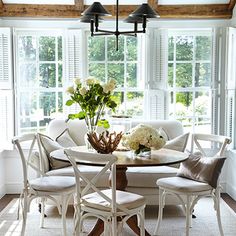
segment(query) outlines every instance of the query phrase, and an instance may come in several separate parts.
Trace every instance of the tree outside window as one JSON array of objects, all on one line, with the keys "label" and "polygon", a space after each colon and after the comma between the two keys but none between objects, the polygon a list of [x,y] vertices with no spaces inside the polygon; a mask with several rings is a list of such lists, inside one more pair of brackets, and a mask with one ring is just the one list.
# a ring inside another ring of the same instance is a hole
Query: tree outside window
[{"label": "tree outside window", "polygon": [[119,49],[120,50],[116,51],[115,42],[115,36],[93,37],[88,36],[88,74],[97,78],[101,81],[105,82],[111,79],[115,79],[117,83],[117,88],[115,94],[114,92],[115,99],[118,104],[117,115],[124,115],[134,117],[142,117],[144,108],[144,79],[140,75],[140,71],[142,67],[140,64],[140,58],[139,54],[140,46],[140,41],[141,41],[139,37],[123,36],[119,36]]},{"label": "tree outside window", "polygon": [[211,68],[212,64],[211,60],[212,40],[211,32],[202,34],[198,31],[197,35],[194,33],[187,33],[186,35],[182,32],[177,33],[169,31],[168,48],[168,83],[170,94],[170,103],[169,116],[181,121],[187,131],[195,131],[205,133],[211,133]]}]

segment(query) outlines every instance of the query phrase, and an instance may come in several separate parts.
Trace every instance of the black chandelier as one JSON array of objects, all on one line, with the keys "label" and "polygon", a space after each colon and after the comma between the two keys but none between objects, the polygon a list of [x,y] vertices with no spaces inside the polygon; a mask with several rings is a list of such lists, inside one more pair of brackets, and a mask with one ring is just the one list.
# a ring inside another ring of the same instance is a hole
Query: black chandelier
[{"label": "black chandelier", "polygon": [[[127,23],[133,23],[134,25],[134,30],[132,31],[119,31],[119,15],[118,17],[119,9],[119,0],[116,0],[116,27],[115,31],[105,30],[99,29],[99,24],[103,19],[100,17],[105,16],[111,16],[111,14],[104,8],[100,2],[95,2],[82,13],[83,16],[80,19],[80,21],[86,23],[90,23],[90,26],[91,36],[114,35],[116,36],[116,50],[118,50],[118,38],[120,34],[132,36],[137,36],[137,33],[145,33],[146,31],[147,18],[156,18],[160,16],[146,3],[143,3],[140,7],[130,14],[124,21]],[[142,24],[142,30],[138,30],[138,23]]]}]

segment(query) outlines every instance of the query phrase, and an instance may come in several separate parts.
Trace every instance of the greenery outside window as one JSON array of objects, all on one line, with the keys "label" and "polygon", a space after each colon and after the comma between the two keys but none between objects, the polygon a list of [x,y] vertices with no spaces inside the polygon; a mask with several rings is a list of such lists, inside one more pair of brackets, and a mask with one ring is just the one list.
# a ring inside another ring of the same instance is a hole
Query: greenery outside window
[{"label": "greenery outside window", "polygon": [[63,64],[62,35],[55,33],[55,34],[48,32],[17,32],[16,37],[16,65],[17,87],[17,116],[18,114],[17,125],[18,133],[23,133],[39,131],[43,132],[50,120],[54,117],[63,112]]},{"label": "greenery outside window", "polygon": [[177,31],[169,31],[168,40],[168,84],[170,96],[169,109],[169,116],[176,119],[180,120],[183,124],[186,132],[187,131],[206,133],[211,133],[211,126],[212,112],[211,103],[212,99],[211,90],[211,81],[212,75],[211,71],[212,67],[212,37],[211,30],[199,31],[191,31],[187,32]]},{"label": "greenery outside window", "polygon": [[114,78],[117,82],[117,88],[114,94],[118,106],[117,115],[122,115],[136,117],[142,117],[144,108],[144,96],[145,80],[143,74],[143,67],[141,63],[142,37],[119,36],[119,50],[116,52],[115,41],[115,36],[104,36],[94,37],[88,36],[87,44],[88,52],[88,74],[104,82]]}]

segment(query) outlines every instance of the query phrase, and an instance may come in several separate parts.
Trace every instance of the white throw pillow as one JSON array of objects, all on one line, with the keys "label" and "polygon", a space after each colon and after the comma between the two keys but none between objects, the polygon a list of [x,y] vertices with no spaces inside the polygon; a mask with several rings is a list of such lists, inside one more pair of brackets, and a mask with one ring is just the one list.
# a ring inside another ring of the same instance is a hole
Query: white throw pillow
[{"label": "white throw pillow", "polygon": [[61,145],[62,147],[66,148],[76,146],[78,145],[74,142],[69,133],[69,131],[70,130],[66,129],[56,138],[57,143]]},{"label": "white throw pillow", "polygon": [[62,149],[63,149],[63,147],[55,141],[49,137],[43,134],[39,134],[39,138],[42,146],[43,155],[47,157],[49,161],[50,167],[50,169],[56,169],[66,167],[71,165],[69,164],[71,163],[67,162],[60,161],[50,157],[50,153],[55,150]]},{"label": "white throw pillow", "polygon": [[160,134],[164,139],[166,142],[167,140],[168,142],[169,138],[165,130],[163,129],[165,128],[160,127],[158,130]]},{"label": "white throw pillow", "polygon": [[188,141],[189,133],[187,133],[182,135],[181,135],[171,140],[167,141],[163,148],[171,149],[174,150],[182,152],[184,152]]}]

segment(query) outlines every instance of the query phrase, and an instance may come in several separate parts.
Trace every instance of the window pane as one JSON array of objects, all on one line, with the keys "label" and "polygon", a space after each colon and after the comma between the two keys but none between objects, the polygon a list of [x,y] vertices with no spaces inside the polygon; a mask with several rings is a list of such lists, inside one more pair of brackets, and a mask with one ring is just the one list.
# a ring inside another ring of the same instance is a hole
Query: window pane
[{"label": "window pane", "polygon": [[210,60],[211,58],[211,46],[212,42],[211,41],[211,37],[207,36],[197,36],[196,39],[196,60]]},{"label": "window pane", "polygon": [[127,60],[130,61],[136,61],[137,59],[137,38],[135,37],[128,37],[126,38],[127,44]]},{"label": "window pane", "polygon": [[63,111],[63,94],[64,93],[60,92],[58,94],[58,112],[62,113]]},{"label": "window pane", "polygon": [[29,116],[36,113],[37,108],[37,94],[35,93],[25,92],[21,92],[20,95],[20,115],[23,116]]},{"label": "window pane", "polygon": [[173,61],[174,59],[174,37],[172,36],[173,37],[169,37],[168,44],[168,59],[169,61]]},{"label": "window pane", "polygon": [[193,96],[192,92],[177,92],[176,95],[176,115],[179,116],[192,116],[193,112],[192,106]]},{"label": "window pane", "polygon": [[196,117],[194,125],[195,126],[195,130],[199,133],[203,133],[210,134],[212,132],[211,129],[211,118],[207,117],[203,117],[203,118]]},{"label": "window pane", "polygon": [[143,114],[143,110],[144,106],[143,102],[144,100],[144,96],[143,92],[128,92],[127,95],[126,113],[126,115],[135,116],[142,116]]},{"label": "window pane", "polygon": [[89,66],[89,75],[92,76],[96,77],[98,79],[103,82],[105,82],[106,77],[105,76],[105,64],[103,63],[90,63]]},{"label": "window pane", "polygon": [[24,118],[20,120],[20,127],[22,128],[33,127],[37,127],[37,122],[35,121],[31,121],[31,119],[29,118]]},{"label": "window pane", "polygon": [[180,61],[188,60],[192,60],[193,58],[193,42],[194,40],[192,36],[179,36],[177,37],[176,38],[176,60],[182,60]]},{"label": "window pane", "polygon": [[42,127],[46,127],[52,119],[48,118],[44,118],[44,119],[39,121],[40,129]]},{"label": "window pane", "polygon": [[39,68],[40,74],[40,86],[43,87],[47,87],[45,88],[51,87],[55,87],[56,85],[56,69],[55,64],[40,64]]},{"label": "window pane", "polygon": [[62,36],[58,36],[60,37],[57,37],[58,41],[58,60],[61,61],[62,61]]},{"label": "window pane", "polygon": [[23,63],[25,64],[20,64],[20,69],[19,84],[23,87],[35,87],[37,83],[36,74],[36,65],[31,63]]},{"label": "window pane", "polygon": [[169,63],[168,66],[168,85],[171,87],[173,87],[173,82],[174,78],[173,75],[174,77],[173,71],[174,73],[173,68],[173,63]]},{"label": "window pane", "polygon": [[124,64],[122,63],[116,63],[118,64],[112,63],[108,63],[108,79],[115,79],[117,83],[117,87],[123,87],[124,85]]},{"label": "window pane", "polygon": [[62,65],[60,62],[58,65],[58,86],[61,87],[62,87],[62,83],[63,71]]},{"label": "window pane", "polygon": [[55,41],[55,37],[43,36],[42,35],[39,39],[39,60],[42,61],[54,61],[55,59],[55,45],[56,47]]},{"label": "window pane", "polygon": [[195,95],[195,106],[194,113],[195,111],[195,116],[199,117],[206,116],[210,116],[211,112],[211,101],[210,96],[208,92],[204,93],[205,92],[196,92]]},{"label": "window pane", "polygon": [[40,109],[43,114],[43,116],[49,116],[53,113],[56,112],[56,94],[53,92],[41,92],[39,96],[39,105]]},{"label": "window pane", "polygon": [[19,58],[20,60],[31,61],[35,60],[36,58],[36,39],[34,37],[30,36],[20,36],[18,42],[18,48],[19,54],[18,52]]},{"label": "window pane", "polygon": [[116,51],[116,38],[113,36],[107,38],[108,44],[108,60],[111,61],[123,61],[124,59],[124,36],[120,36],[119,38],[118,45],[119,49],[120,50]]},{"label": "window pane", "polygon": [[88,37],[88,57],[90,61],[104,61],[105,59],[105,37]]},{"label": "window pane", "polygon": [[137,81],[137,64],[135,63],[128,63],[127,66],[127,86],[130,87],[136,87],[138,86]]},{"label": "window pane", "polygon": [[192,87],[192,64],[188,63],[182,63],[180,64],[176,64],[176,86],[179,87]]},{"label": "window pane", "polygon": [[205,86],[210,86],[211,76],[211,64],[209,63],[196,63],[195,68],[195,85],[196,87]]}]

